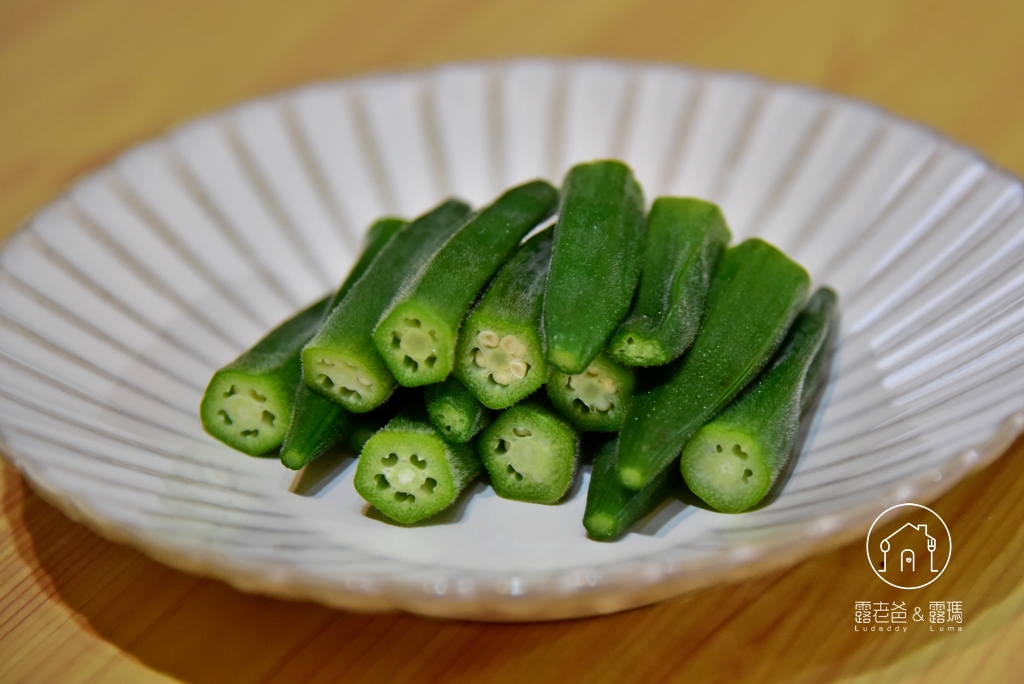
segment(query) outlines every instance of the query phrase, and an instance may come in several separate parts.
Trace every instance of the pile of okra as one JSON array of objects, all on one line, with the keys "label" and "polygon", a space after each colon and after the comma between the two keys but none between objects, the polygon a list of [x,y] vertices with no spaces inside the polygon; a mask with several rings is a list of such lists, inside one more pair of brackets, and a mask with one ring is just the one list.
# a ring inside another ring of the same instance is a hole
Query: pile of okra
[{"label": "pile of okra", "polygon": [[[583,524],[592,539],[611,540],[686,487],[715,511],[740,512],[759,505],[776,485],[829,372],[837,296],[825,287],[811,295],[807,271],[765,241],[751,238],[734,246],[722,212],[712,203],[693,198],[659,197],[645,216],[643,192],[627,165],[611,160],[577,165],[568,171],[560,191],[540,179],[513,188],[479,211],[453,198],[411,221],[385,217],[369,229],[362,254],[339,290],[292,317],[212,377],[199,410],[205,430],[222,442],[253,456],[278,450],[283,465],[298,470],[341,440],[360,453],[354,485],[364,499],[397,522],[413,523],[445,510],[484,469],[497,495],[524,502],[555,504],[565,497],[578,470],[585,442],[595,454]],[[606,433],[604,438],[580,439],[584,432]]]}]

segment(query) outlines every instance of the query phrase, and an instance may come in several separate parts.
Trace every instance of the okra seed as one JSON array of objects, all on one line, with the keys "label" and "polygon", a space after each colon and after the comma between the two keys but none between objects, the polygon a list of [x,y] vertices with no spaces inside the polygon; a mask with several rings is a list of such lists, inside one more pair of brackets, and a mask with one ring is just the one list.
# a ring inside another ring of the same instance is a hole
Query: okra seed
[{"label": "okra seed", "polygon": [[511,377],[509,372],[503,370],[499,370],[493,372],[491,376],[494,381],[499,384],[505,386],[509,385],[511,382]]},{"label": "okra seed", "polygon": [[276,418],[274,414],[268,411],[263,411],[261,417],[262,422],[268,425],[273,426]]},{"label": "okra seed", "polygon": [[256,401],[262,403],[266,402],[267,397],[259,393],[256,390],[252,389],[249,392],[250,397]]},{"label": "okra seed", "polygon": [[529,368],[528,364],[518,359],[515,359],[509,363],[509,372],[513,378],[521,380],[521,379],[525,378]]},{"label": "okra seed", "polygon": [[507,453],[509,449],[509,443],[504,439],[499,439],[495,451],[498,453]]},{"label": "okra seed", "polygon": [[514,434],[520,437],[528,437],[532,436],[532,432],[527,428],[516,427],[512,429]]},{"label": "okra seed", "polygon": [[501,348],[511,355],[518,350],[520,344],[517,338],[512,335],[507,335],[501,339],[500,344]]},{"label": "okra seed", "polygon": [[493,348],[498,346],[499,340],[497,334],[492,331],[486,330],[480,332],[477,337],[478,342],[479,342],[486,347]]},{"label": "okra seed", "polygon": [[363,386],[368,388],[372,387],[372,381],[368,378],[364,376],[360,376],[357,380]]}]

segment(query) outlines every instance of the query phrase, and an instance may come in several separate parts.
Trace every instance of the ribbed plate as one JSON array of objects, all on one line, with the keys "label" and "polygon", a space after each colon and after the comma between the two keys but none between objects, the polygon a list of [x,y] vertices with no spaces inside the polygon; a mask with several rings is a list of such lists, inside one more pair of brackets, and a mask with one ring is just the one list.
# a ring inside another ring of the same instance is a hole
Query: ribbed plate
[{"label": "ribbed plate", "polygon": [[[0,256],[0,428],[7,456],[51,502],[109,537],[131,543],[170,565],[223,579],[243,589],[367,610],[401,609],[441,616],[517,620],[569,617],[621,610],[701,586],[787,564],[862,533],[878,512],[899,501],[929,502],[969,471],[993,460],[1022,428],[1024,373],[1024,215],[1021,183],[963,147],[866,105],[808,89],[674,67],[598,62],[517,61],[466,65],[317,85],[239,106],[138,147],[77,183],[12,237]],[[243,457],[204,435],[196,412],[209,376],[279,321],[337,284],[351,264],[364,227],[381,214],[415,215],[450,193],[480,205],[511,184],[542,175],[557,183],[570,164],[599,157],[621,157],[633,166],[649,198],[664,194],[701,196],[720,203],[737,239],[758,235],[778,245],[841,294],[843,333],[831,388],[791,479],[778,499],[758,512],[728,517],[675,503],[617,544],[589,542],[581,525],[587,473],[566,504],[550,507],[504,501],[481,483],[440,523],[409,530],[368,517],[352,486],[353,459],[328,459],[300,483],[275,460]]]}]

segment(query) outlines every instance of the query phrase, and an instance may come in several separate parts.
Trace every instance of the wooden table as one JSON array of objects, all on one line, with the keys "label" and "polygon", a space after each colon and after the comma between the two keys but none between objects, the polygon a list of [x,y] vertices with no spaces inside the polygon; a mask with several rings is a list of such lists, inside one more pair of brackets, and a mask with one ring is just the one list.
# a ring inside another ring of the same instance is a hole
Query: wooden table
[{"label": "wooden table", "polygon": [[[962,482],[932,505],[948,522],[957,545],[950,567],[936,583],[917,592],[901,592],[879,583],[866,565],[861,541],[752,581],[710,588],[659,605],[613,616],[548,624],[496,625],[433,621],[405,615],[359,615],[239,593],[225,585],[170,570],[129,548],[107,542],[40,500],[9,465],[0,465],[0,681],[389,681],[666,681],[801,681],[844,680],[1010,681],[1024,669],[1024,439],[992,467]],[[802,82],[870,100],[901,115],[920,120],[977,149],[1018,174],[1024,174],[1024,7],[1020,2],[773,1],[583,0],[461,0],[277,3],[258,1],[3,0],[0,4],[0,237],[7,237],[30,211],[54,197],[64,185],[122,150],[175,124],[250,97],[308,81],[457,60],[525,55],[604,55],[755,72],[772,79]],[[964,631],[948,634],[915,629],[900,635],[854,632],[854,601],[902,601],[962,600]]]}]

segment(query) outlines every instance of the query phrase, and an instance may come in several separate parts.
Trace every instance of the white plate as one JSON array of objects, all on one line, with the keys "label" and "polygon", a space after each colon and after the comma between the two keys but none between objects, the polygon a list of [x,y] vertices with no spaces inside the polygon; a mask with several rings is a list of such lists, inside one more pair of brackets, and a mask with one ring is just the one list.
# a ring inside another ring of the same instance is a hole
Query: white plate
[{"label": "white plate", "polygon": [[[0,428],[7,456],[53,504],[107,536],[128,543],[175,567],[224,579],[242,589],[366,610],[402,609],[440,616],[517,620],[571,617],[619,610],[792,562],[861,534],[875,514],[897,501],[927,502],[1002,451],[1022,427],[1024,359],[1024,216],[1021,184],[973,152],[870,106],[804,88],[675,67],[607,62],[515,61],[466,65],[317,85],[235,107],[138,147],[78,183],[29,221],[0,254]],[[733,517],[673,504],[617,544],[589,542],[581,525],[587,476],[565,504],[549,507],[504,501],[480,483],[442,523],[409,530],[368,517],[352,486],[353,458],[325,460],[318,483],[298,485],[278,461],[244,457],[204,435],[196,411],[211,373],[292,312],[336,285],[351,264],[364,227],[381,214],[415,215],[450,193],[481,204],[509,185],[540,175],[556,182],[574,161],[620,156],[633,166],[649,198],[664,194],[704,196],[721,204],[737,240],[757,234],[779,246],[840,292],[843,322],[839,356],[829,395],[782,496],[760,511]]]}]

